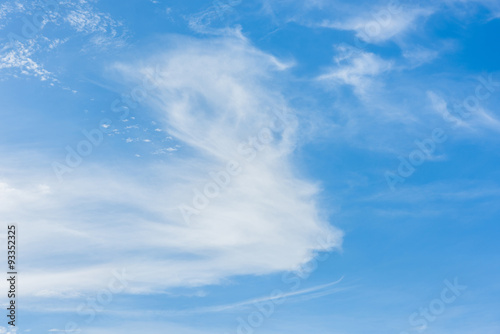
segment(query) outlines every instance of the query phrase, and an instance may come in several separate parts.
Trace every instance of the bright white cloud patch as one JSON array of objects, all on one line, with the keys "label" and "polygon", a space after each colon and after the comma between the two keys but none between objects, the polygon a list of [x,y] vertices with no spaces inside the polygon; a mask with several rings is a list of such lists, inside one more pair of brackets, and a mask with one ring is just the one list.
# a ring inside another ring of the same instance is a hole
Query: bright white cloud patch
[{"label": "bright white cloud patch", "polygon": [[396,2],[392,2],[386,6],[364,13],[360,16],[348,19],[345,21],[335,21],[337,22],[324,21],[321,26],[329,28],[344,30],[350,30],[355,31],[358,38],[366,42],[373,43],[380,43],[392,39],[405,32],[416,27],[418,19],[427,17],[433,13],[433,9],[414,7],[410,8]]},{"label": "bright white cloud patch", "polygon": [[159,84],[148,97],[167,131],[189,148],[183,158],[176,158],[167,165],[141,166],[140,170],[117,171],[105,166],[76,169],[62,184],[17,182],[11,174],[10,183],[2,183],[0,211],[4,218],[19,221],[23,234],[22,246],[25,265],[23,273],[23,294],[44,296],[65,295],[71,296],[105,286],[113,269],[125,269],[128,277],[127,291],[137,293],[161,291],[170,287],[214,284],[235,275],[265,274],[294,269],[311,259],[317,251],[326,251],[341,245],[341,233],[326,222],[314,201],[319,187],[298,177],[291,160],[298,125],[284,98],[273,86],[274,79],[284,67],[274,58],[254,48],[242,38],[228,38],[217,40],[170,40],[168,45],[182,45],[157,54],[139,63],[115,65],[132,82],[158,70]]}]

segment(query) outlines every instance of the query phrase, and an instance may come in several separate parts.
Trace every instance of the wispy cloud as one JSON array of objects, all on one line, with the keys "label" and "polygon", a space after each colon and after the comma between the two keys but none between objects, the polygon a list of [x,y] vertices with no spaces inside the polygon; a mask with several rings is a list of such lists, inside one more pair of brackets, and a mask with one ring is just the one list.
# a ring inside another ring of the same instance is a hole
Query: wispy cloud
[{"label": "wispy cloud", "polygon": [[336,64],[338,65],[318,77],[319,80],[329,81],[333,81],[337,83],[351,85],[360,96],[364,96],[366,89],[372,84],[372,79],[376,79],[379,75],[392,69],[393,65],[391,61],[387,61],[372,53],[368,52],[363,52],[355,53],[348,47],[338,46],[337,50],[339,54],[335,59]]},{"label": "wispy cloud", "polygon": [[113,19],[109,14],[101,12],[92,4],[86,1],[72,2],[60,2],[57,6],[49,5],[39,1],[10,1],[1,5],[0,14],[3,24],[0,24],[0,30],[5,36],[0,47],[0,70],[4,75],[15,76],[21,75],[38,77],[43,81],[57,82],[57,74],[49,71],[40,59],[45,59],[45,55],[49,52],[53,52],[57,48],[76,36],[85,36],[88,42],[87,46],[83,44],[83,49],[95,48],[102,50],[108,47],[123,47],[127,38],[126,31],[121,22]]},{"label": "wispy cloud", "polygon": [[349,18],[343,21],[324,21],[319,25],[323,27],[342,30],[351,30],[356,32],[356,36],[365,42],[374,43],[381,43],[395,38],[416,27],[419,19],[425,18],[431,15],[435,11],[430,8],[410,7],[401,5],[393,2],[389,6],[374,8],[356,17]]},{"label": "wispy cloud", "polygon": [[8,69],[15,69],[20,71],[20,74],[27,75],[31,75],[39,78],[43,81],[49,80],[53,81],[57,81],[52,73],[44,69],[42,65],[33,60],[33,57],[39,48],[34,41],[29,41],[26,43],[17,43],[15,48],[12,48],[0,53],[0,71]]},{"label": "wispy cloud", "polygon": [[192,14],[187,17],[188,24],[191,29],[199,33],[207,34],[220,35],[225,33],[228,31],[225,27],[228,23],[233,22],[238,18],[237,6],[241,4],[243,0],[225,0],[221,1],[213,1],[209,7],[197,13]]},{"label": "wispy cloud", "polygon": [[454,108],[451,108],[445,98],[439,95],[435,92],[430,91],[427,93],[432,107],[450,126],[459,127],[470,131],[477,132],[483,130],[492,130],[497,132],[500,131],[500,121],[493,112],[480,105],[474,107],[474,110],[466,110],[463,101]]},{"label": "wispy cloud", "polygon": [[[2,188],[0,211],[5,218],[24,221],[25,258],[31,260],[23,277],[23,290],[26,295],[71,296],[77,291],[91,291],[106,283],[103,279],[113,269],[126,268],[130,281],[128,293],[148,293],[176,286],[193,286],[215,284],[235,275],[265,274],[294,269],[313,258],[318,251],[328,251],[341,246],[342,233],[330,225],[315,202],[318,186],[300,177],[290,159],[296,144],[297,123],[284,97],[273,86],[273,78],[286,68],[277,59],[254,48],[245,39],[228,37],[203,41],[171,38],[169,45],[183,45],[159,52],[140,63],[118,64],[114,67],[131,83],[143,74],[158,68],[163,79],[150,103],[166,131],[189,148],[190,154],[174,159],[167,165],[141,166],[141,172],[106,170],[104,166],[80,167],[61,185],[47,180],[40,189],[37,176],[17,175],[13,171]],[[187,224],[179,209],[180,204],[193,205],[193,197],[211,179],[210,172],[220,171],[232,160],[237,161],[242,170]],[[252,143],[265,132],[269,136],[264,142]],[[46,271],[49,260],[52,271]],[[139,175],[149,175],[148,181]],[[282,121],[276,115],[285,115]],[[67,266],[69,258],[74,265]],[[47,249],[48,242],[55,246]]]},{"label": "wispy cloud", "polygon": [[[264,296],[226,304],[201,307],[197,307],[189,309],[161,310],[151,310],[143,309],[141,312],[142,315],[168,317],[191,316],[214,313],[231,313],[238,312],[253,308],[257,304],[273,301],[280,304],[286,301],[286,303],[298,303],[324,297],[333,294],[345,291],[353,287],[334,287],[343,281],[344,277],[335,281],[299,290],[286,292]],[[103,312],[112,315],[119,315],[123,317],[134,317],[137,315],[135,311],[125,310],[109,310]],[[48,307],[44,309],[47,312],[70,312],[72,311],[59,307],[52,308]]]},{"label": "wispy cloud", "polygon": [[189,315],[227,311],[238,309],[245,309],[245,308],[262,302],[271,301],[278,299],[287,299],[288,302],[298,302],[318,298],[338,292],[343,291],[348,288],[331,288],[343,280],[343,276],[339,280],[325,284],[319,285],[313,287],[281,294],[276,296],[268,296],[250,299],[239,302],[228,304],[205,307],[188,310],[161,311],[156,313],[164,315]]}]

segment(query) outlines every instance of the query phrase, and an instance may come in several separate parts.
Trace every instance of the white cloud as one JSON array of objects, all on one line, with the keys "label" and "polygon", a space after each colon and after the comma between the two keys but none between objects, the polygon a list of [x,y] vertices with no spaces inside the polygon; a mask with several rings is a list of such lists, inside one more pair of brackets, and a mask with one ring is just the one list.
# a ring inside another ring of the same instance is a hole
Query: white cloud
[{"label": "white cloud", "polygon": [[409,7],[401,5],[397,6],[393,6],[389,6],[371,10],[370,12],[365,13],[358,17],[354,17],[343,21],[324,21],[319,25],[323,27],[344,30],[351,30],[356,32],[356,36],[365,42],[374,43],[381,43],[394,38],[416,27],[419,19],[430,16],[434,11],[429,8]]},{"label": "white cloud", "polygon": [[439,57],[440,52],[436,50],[424,48],[420,46],[415,47],[403,50],[403,57],[408,59],[411,67],[417,67],[423,64],[429,63]]},{"label": "white cloud", "polygon": [[470,127],[462,118],[457,115],[454,115],[449,111],[447,102],[439,95],[436,93],[428,90],[427,95],[431,103],[431,108],[435,111],[445,120],[452,123],[453,125],[461,127]]},{"label": "white cloud", "polygon": [[101,12],[87,3],[79,3],[62,19],[78,32],[90,36],[90,41],[92,45],[102,48],[111,46],[114,47],[121,47],[125,45],[126,37],[126,31],[123,27],[122,23],[112,18],[109,14]]},{"label": "white cloud", "polygon": [[[77,2],[60,2],[56,8],[52,5],[46,6],[36,1],[17,1],[0,4],[0,19],[3,23],[0,28],[9,37],[4,39],[5,43],[0,46],[0,71],[13,76],[23,75],[38,77],[43,81],[50,80],[57,82],[55,74],[50,72],[38,59],[42,58],[48,52],[53,52],[61,45],[78,35],[87,36],[88,44],[83,48],[97,47],[101,49],[108,47],[122,47],[125,43],[127,34],[121,23],[115,20],[108,14],[100,12],[91,4],[85,1]],[[8,30],[7,24],[12,22],[23,23],[22,28],[15,26]],[[43,20],[39,23],[33,13],[44,14]],[[53,24],[54,31],[48,31],[46,27],[49,22]]]},{"label": "white cloud", "polygon": [[353,86],[355,90],[359,95],[363,96],[368,88],[371,84],[373,79],[379,75],[392,69],[393,65],[391,61],[387,61],[372,53],[366,52],[355,52],[352,48],[340,46],[341,47],[337,47],[339,54],[335,59],[337,66],[331,69],[324,74],[318,77],[319,80],[323,80],[332,81]]},{"label": "white cloud", "polygon": [[[464,106],[466,103],[468,97],[464,98],[458,106],[452,110],[444,98],[436,93],[431,91],[430,90],[427,94],[433,108],[449,125],[459,127],[465,130],[477,132],[488,129],[496,132],[500,131],[500,121],[494,116],[496,115],[479,104],[473,108],[468,109]],[[474,97],[472,94],[470,97]]]},{"label": "white cloud", "polygon": [[[39,188],[39,176],[12,173],[1,189],[0,212],[6,221],[19,221],[23,236],[23,290],[26,295],[61,295],[74,296],[77,291],[88,292],[105,287],[113,269],[126,268],[129,281],[127,292],[144,293],[163,290],[175,286],[192,286],[218,283],[235,275],[258,275],[293,269],[310,260],[318,252],[341,246],[341,233],[327,223],[314,199],[319,187],[298,177],[290,158],[296,144],[297,124],[293,117],[285,117],[282,130],[274,113],[286,114],[288,107],[283,96],[272,87],[273,78],[283,68],[276,59],[250,46],[247,41],[236,38],[200,41],[173,38],[168,45],[178,45],[139,64],[121,64],[116,66],[131,82],[158,67],[162,80],[151,103],[168,132],[189,147],[190,155],[174,159],[167,165],[141,165],[139,171],[131,167],[125,171],[106,166],[76,169],[62,184],[44,182],[48,187]],[[193,205],[194,188],[201,189],[211,180],[209,173],[224,170],[229,160],[237,160],[242,168],[240,175],[232,176],[230,183],[187,223],[178,209],[179,204]],[[245,153],[238,152],[238,146],[264,133],[270,141],[266,146],[259,141],[255,159],[249,161],[251,151],[247,145]]]},{"label": "white cloud", "polygon": [[15,47],[7,50],[2,53],[0,51],[0,71],[3,69],[18,69],[23,75],[31,75],[40,78],[40,80],[44,81],[48,80],[57,81],[52,73],[43,68],[44,67],[32,59],[38,48],[32,40],[25,43],[17,43]]},{"label": "white cloud", "polygon": [[106,31],[101,18],[98,14],[88,11],[73,11],[75,10],[69,12],[67,16],[63,19],[66,21],[75,29],[79,32],[87,32]]},{"label": "white cloud", "polygon": [[[226,26],[237,17],[237,6],[241,4],[243,0],[229,0],[225,1],[215,1],[211,3],[211,6],[197,13],[192,14],[187,18],[189,27],[194,31],[199,33],[219,35],[226,34],[227,32]],[[223,28],[214,28],[214,26],[218,26]]]},{"label": "white cloud", "polygon": [[15,9],[15,4],[12,2],[5,2],[1,4],[0,5],[0,29],[3,29],[8,22],[9,20],[10,13],[11,13],[16,10]]}]

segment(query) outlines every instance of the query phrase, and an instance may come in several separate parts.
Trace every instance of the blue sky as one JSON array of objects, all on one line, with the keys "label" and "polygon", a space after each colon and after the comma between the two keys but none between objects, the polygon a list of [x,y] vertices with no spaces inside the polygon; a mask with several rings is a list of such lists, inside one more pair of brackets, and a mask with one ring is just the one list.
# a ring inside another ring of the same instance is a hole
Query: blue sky
[{"label": "blue sky", "polygon": [[[40,1],[0,1],[0,156],[0,209],[2,221],[19,225],[18,333],[173,333],[182,334],[423,333],[492,334],[500,332],[499,278],[500,122],[500,2],[493,0],[395,1],[257,0],[186,1]],[[0,324],[0,333],[14,333],[5,323]]]}]

